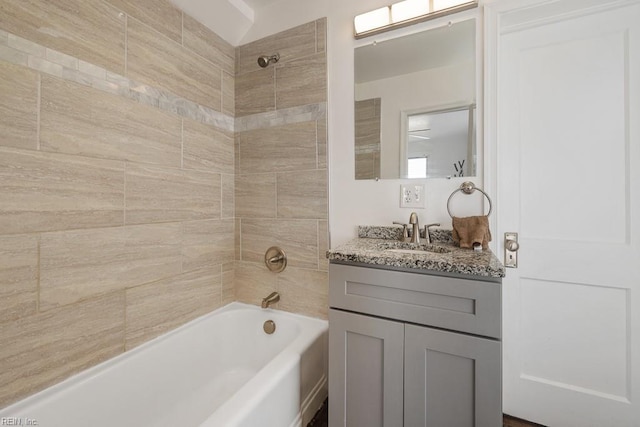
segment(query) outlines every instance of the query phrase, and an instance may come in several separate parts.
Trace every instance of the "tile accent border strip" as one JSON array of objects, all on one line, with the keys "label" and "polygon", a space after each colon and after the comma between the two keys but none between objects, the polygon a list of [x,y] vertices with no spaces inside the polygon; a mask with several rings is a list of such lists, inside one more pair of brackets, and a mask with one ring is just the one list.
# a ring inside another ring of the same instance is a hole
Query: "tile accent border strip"
[{"label": "tile accent border strip", "polygon": [[0,60],[22,66],[66,80],[71,81],[106,92],[125,97],[150,106],[232,132],[245,131],[326,118],[327,102],[294,107],[234,118],[176,95],[168,91],[139,83],[126,77],[109,71],[103,68],[38,44],[10,33],[0,30]]},{"label": "tile accent border strip", "polygon": [[326,113],[327,105],[325,101],[317,104],[311,104],[283,109],[250,115],[235,118],[235,131],[239,132],[296,123],[326,118]]},{"label": "tile accent border strip", "polygon": [[168,91],[139,83],[123,76],[57,51],[53,50],[10,33],[0,30],[0,60],[19,65],[66,80],[71,81],[103,91],[128,98],[147,105],[232,132],[235,126],[235,119],[212,109],[180,97]]}]

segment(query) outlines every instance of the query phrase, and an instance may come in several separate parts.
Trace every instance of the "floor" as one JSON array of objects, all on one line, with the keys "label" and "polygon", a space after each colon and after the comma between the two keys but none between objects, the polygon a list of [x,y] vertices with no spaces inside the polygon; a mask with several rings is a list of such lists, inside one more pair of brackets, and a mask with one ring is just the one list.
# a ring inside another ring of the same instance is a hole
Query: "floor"
[{"label": "floor", "polygon": [[[307,427],[328,427],[328,403],[326,399],[324,404],[318,411],[314,417],[310,422]],[[503,420],[503,427],[546,427],[539,424],[529,422],[522,420],[506,415],[504,415]]]},{"label": "floor", "polygon": [[328,401],[326,398],[321,408],[317,412],[313,418],[307,426],[308,427],[328,427]]},{"label": "floor", "polygon": [[504,415],[503,418],[503,427],[546,427],[544,426],[536,423],[530,422],[506,415]]}]

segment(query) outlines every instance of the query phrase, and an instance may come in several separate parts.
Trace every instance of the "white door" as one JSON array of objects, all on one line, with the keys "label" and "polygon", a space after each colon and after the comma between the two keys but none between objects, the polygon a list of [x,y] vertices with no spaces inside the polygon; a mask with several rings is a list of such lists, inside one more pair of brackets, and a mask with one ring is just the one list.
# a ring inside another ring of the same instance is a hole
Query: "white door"
[{"label": "white door", "polygon": [[[549,426],[640,427],[640,208],[640,1],[567,0],[549,1],[506,0],[487,6],[488,76],[487,130],[490,164],[487,187],[496,193],[497,211],[493,226],[500,241],[506,232],[519,232],[518,269],[508,269],[503,289],[503,412]],[[502,256],[503,242],[498,243],[498,254]]]}]

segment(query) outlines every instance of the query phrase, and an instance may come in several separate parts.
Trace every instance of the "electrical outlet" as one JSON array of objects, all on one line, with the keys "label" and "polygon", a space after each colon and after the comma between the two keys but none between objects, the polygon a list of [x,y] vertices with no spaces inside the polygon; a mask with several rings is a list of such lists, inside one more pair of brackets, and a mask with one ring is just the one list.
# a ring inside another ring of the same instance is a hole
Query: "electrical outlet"
[{"label": "electrical outlet", "polygon": [[425,200],[424,188],[424,184],[401,184],[400,199],[400,208],[413,208],[424,209],[425,205],[424,198]]}]

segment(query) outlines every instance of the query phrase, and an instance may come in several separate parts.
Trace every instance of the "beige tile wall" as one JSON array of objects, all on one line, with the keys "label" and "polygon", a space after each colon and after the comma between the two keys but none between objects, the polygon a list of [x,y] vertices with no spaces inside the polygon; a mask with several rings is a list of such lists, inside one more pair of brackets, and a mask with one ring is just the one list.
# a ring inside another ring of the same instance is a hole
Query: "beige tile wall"
[{"label": "beige tile wall", "polygon": [[8,235],[0,236],[0,284],[0,301],[2,301],[2,310],[0,310],[0,323],[10,321],[35,314],[37,310],[38,294],[38,235]]},{"label": "beige tile wall", "polygon": [[127,15],[103,0],[57,0],[53,1],[41,0],[3,0],[0,10],[0,29],[28,40],[102,67],[119,74],[125,74],[125,32]]},{"label": "beige tile wall", "polygon": [[[236,57],[237,64],[236,85],[236,116],[243,116],[292,107],[327,101],[326,56],[325,43],[326,19],[321,19],[279,33],[245,45],[238,47]],[[280,58],[278,63],[272,64],[265,68],[260,68],[257,63],[257,58],[262,55],[272,55],[279,52]]]},{"label": "beige tile wall", "polygon": [[[232,124],[234,111],[235,49],[164,0],[2,0],[0,18],[0,408],[144,342],[235,299],[235,158],[233,133],[189,118],[153,102],[142,103],[141,85],[121,90],[107,81],[133,80],[230,116]],[[71,78],[77,71],[103,79]]]},{"label": "beige tile wall", "polygon": [[138,20],[175,41],[180,43],[182,40],[182,12],[169,2],[164,0],[106,0],[106,2],[130,16]]},{"label": "beige tile wall", "polygon": [[67,229],[124,225],[124,163],[110,160],[95,159],[84,157],[0,147],[0,234],[28,233]]},{"label": "beige tile wall", "polygon": [[380,156],[381,108],[381,98],[374,98],[355,102],[355,179],[373,179],[380,176],[380,165],[379,160]]},{"label": "beige tile wall", "polygon": [[36,149],[38,142],[37,134],[38,94],[39,77],[37,73],[12,64],[0,63],[0,72],[4,78],[0,80],[0,124],[0,145],[29,149]]},{"label": "beige tile wall", "polygon": [[124,291],[107,294],[75,304],[19,318],[14,321],[0,323],[0,335],[4,344],[0,347],[0,401],[3,406],[23,396],[31,394],[60,381],[73,374],[123,352],[125,339],[125,298]]},{"label": "beige tile wall", "polygon": [[187,272],[183,274],[126,290],[127,311],[126,316],[126,346],[127,350],[213,310],[221,305],[222,281],[221,277],[222,273],[220,267],[208,267],[201,270]]},{"label": "beige tile wall", "polygon": [[[282,295],[277,307],[284,310],[325,318],[328,310],[328,266],[325,255],[328,246],[327,203],[326,119],[322,108],[305,108],[326,105],[326,20],[320,19],[237,48],[236,112],[248,130],[238,132],[236,138],[236,260],[235,280],[237,298],[241,301],[259,305],[262,298],[275,289]],[[284,272],[276,274],[268,271],[264,264],[264,254],[267,248],[275,245],[281,247],[287,255],[288,265]],[[280,61],[262,70],[257,64],[258,55],[270,55],[280,53]],[[319,112],[313,118],[309,118],[309,111]],[[287,117],[282,120],[272,120],[276,117]]]},{"label": "beige tile wall", "polygon": [[141,105],[116,95],[97,91],[93,88],[44,75],[41,82],[40,139],[40,149],[46,151],[117,160],[125,160],[138,163],[147,163],[179,168],[181,157],[181,130],[182,122],[180,118],[149,106]]},{"label": "beige tile wall", "polygon": [[[257,305],[265,294],[277,289],[282,295],[280,309],[327,318],[327,263],[324,254],[328,246],[326,148],[326,21],[318,20],[236,49],[166,0],[5,0],[0,10],[0,126],[0,408],[142,343],[235,299]],[[262,260],[267,246],[281,245],[289,255],[289,266],[280,276],[267,271]],[[255,64],[258,54],[281,53],[281,62],[264,70]],[[256,122],[235,136],[231,131],[236,114]],[[215,121],[201,120],[193,107],[220,112]],[[261,115],[271,112],[284,119],[272,120]]]},{"label": "beige tile wall", "polygon": [[142,83],[167,89],[186,98],[218,111],[222,111],[222,71],[210,62],[186,49],[182,45],[165,38],[161,33],[130,17],[127,27],[127,76]]}]

